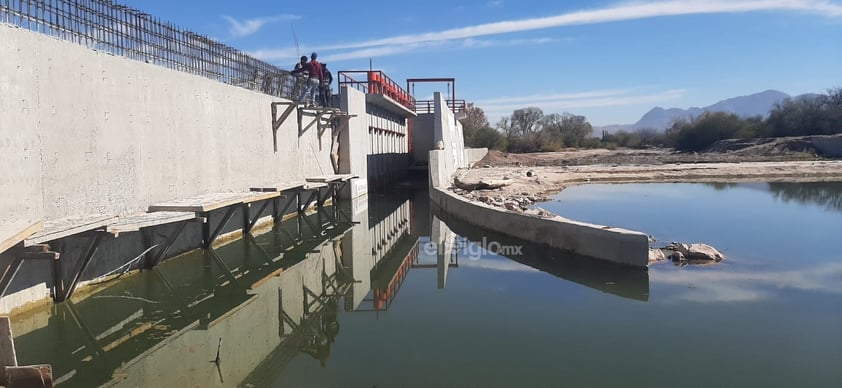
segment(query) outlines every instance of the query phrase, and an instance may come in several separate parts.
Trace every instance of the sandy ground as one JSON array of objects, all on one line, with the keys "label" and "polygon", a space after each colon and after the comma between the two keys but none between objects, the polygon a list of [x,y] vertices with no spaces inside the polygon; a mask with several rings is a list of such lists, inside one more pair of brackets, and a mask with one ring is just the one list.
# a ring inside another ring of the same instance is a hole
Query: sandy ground
[{"label": "sandy ground", "polygon": [[[790,160],[805,159],[804,155],[786,155],[779,157],[766,157],[774,161],[755,161],[756,157],[742,158],[733,155],[675,154],[665,150],[624,151],[594,150],[583,150],[552,153],[518,155],[493,152],[470,169],[458,170],[456,177],[463,188],[482,183],[503,187],[493,189],[464,190],[454,187],[454,191],[468,198],[517,211],[524,211],[531,203],[543,201],[546,196],[554,194],[572,185],[594,182],[607,183],[638,182],[727,182],[750,181],[842,181],[842,160]],[[701,159],[710,162],[697,162]]]}]

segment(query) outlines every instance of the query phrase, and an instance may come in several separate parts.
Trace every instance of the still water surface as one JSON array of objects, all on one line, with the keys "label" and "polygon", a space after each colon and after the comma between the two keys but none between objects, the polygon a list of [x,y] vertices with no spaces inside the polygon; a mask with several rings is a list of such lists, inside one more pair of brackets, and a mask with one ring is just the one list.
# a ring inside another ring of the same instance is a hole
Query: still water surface
[{"label": "still water surface", "polygon": [[[292,220],[266,234],[229,244],[212,252],[197,252],[163,263],[157,270],[140,273],[68,303],[15,318],[14,329],[21,363],[52,363],[60,387],[115,386],[375,387],[716,386],[842,387],[842,184],[751,184],[731,185],[673,184],[590,185],[570,188],[541,206],[570,218],[645,231],[664,243],[674,240],[710,243],[729,256],[721,265],[680,268],[669,263],[654,264],[647,273],[596,265],[539,247],[525,245],[451,220],[446,224],[430,214],[426,191],[372,197],[367,205],[342,206],[346,217],[325,225],[315,214],[308,223]],[[523,248],[522,253],[501,257],[478,248],[491,242]]]}]

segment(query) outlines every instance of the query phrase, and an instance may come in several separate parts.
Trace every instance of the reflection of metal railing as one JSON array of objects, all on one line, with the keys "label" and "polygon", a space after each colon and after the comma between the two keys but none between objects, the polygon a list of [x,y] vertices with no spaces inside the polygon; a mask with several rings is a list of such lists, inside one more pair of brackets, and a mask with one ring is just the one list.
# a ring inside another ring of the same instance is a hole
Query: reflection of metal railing
[{"label": "reflection of metal railing", "polygon": [[[411,110],[415,110],[415,99],[403,88],[381,71],[340,71],[338,75],[340,87],[346,85],[351,86],[368,94],[380,94],[388,97]],[[353,78],[348,74],[359,74],[365,76],[365,81],[360,81]]]},{"label": "reflection of metal railing", "polygon": [[305,80],[275,66],[257,59],[229,46],[224,45],[209,38],[177,27],[136,9],[114,3],[110,0],[40,0],[0,0],[0,23],[7,23],[79,44],[101,51],[205,77],[229,84],[288,99],[296,97],[294,93]]},{"label": "reflection of metal railing", "polygon": [[[434,100],[416,100],[415,111],[416,113],[420,114],[435,113]],[[465,112],[466,110],[466,100],[446,100],[448,108],[454,113]]]}]

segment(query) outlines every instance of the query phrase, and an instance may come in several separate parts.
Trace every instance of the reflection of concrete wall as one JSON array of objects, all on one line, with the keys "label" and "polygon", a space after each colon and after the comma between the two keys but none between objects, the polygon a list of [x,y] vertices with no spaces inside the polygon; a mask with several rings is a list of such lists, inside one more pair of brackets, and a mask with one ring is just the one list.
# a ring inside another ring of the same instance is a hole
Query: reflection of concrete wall
[{"label": "reflection of concrete wall", "polygon": [[330,173],[329,145],[329,131],[320,142],[317,130],[312,129],[299,137],[296,115],[291,115],[278,132],[278,152],[274,152],[271,125],[270,103],[280,99],[200,77],[99,52],[27,30],[0,25],[0,114],[0,138],[10,140],[0,143],[0,161],[7,167],[0,175],[0,192],[4,193],[0,206],[0,223],[12,219],[51,219],[69,215],[91,213],[124,213],[143,210],[151,203],[208,192],[246,189],[251,185]]},{"label": "reflection of concrete wall", "polygon": [[446,283],[449,264],[453,258],[455,245],[454,242],[455,235],[445,223],[433,216],[432,221],[431,242],[435,244],[437,248],[437,254],[438,288],[442,289],[446,287]]},{"label": "reflection of concrete wall", "polygon": [[[257,295],[234,310],[206,330],[189,330],[166,341],[163,346],[156,348],[120,368],[116,373],[125,376],[114,386],[183,387],[193,386],[212,387],[237,386],[274,350],[287,338],[279,336],[280,306],[295,323],[300,323],[304,316],[304,286],[317,294],[323,291],[322,271],[331,276],[336,270],[332,243],[328,241],[309,254],[307,258],[251,291]],[[222,338],[221,369],[225,382],[221,384],[214,364],[210,362],[216,356],[217,338]],[[291,330],[288,326],[284,335],[289,335]]]}]

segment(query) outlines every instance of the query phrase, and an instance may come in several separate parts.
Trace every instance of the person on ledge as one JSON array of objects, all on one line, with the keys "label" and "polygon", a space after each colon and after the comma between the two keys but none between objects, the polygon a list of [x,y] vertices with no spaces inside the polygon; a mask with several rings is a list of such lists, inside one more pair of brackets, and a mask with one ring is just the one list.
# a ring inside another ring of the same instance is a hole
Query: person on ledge
[{"label": "person on ledge", "polygon": [[296,79],[293,85],[293,90],[291,94],[293,96],[300,96],[306,89],[306,87],[308,84],[309,73],[306,72],[304,68],[307,64],[308,60],[307,56],[300,56],[300,62],[296,63],[294,69],[291,73],[299,76],[302,80]]},{"label": "person on ledge", "polygon": [[317,53],[313,52],[310,57],[310,61],[305,64],[300,70],[294,70],[290,73],[297,74],[307,72],[309,79],[307,86],[302,91],[297,101],[307,102],[308,106],[315,106],[316,100],[316,94],[321,84],[323,76],[322,66],[317,60]]},{"label": "person on ledge", "polygon": [[323,76],[320,87],[319,94],[320,102],[322,106],[327,107],[330,105],[330,99],[332,94],[331,89],[331,85],[333,78],[331,73],[328,69],[326,63],[322,63]]}]

